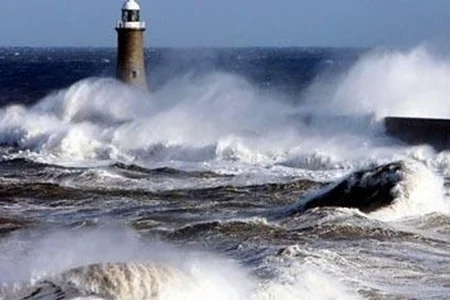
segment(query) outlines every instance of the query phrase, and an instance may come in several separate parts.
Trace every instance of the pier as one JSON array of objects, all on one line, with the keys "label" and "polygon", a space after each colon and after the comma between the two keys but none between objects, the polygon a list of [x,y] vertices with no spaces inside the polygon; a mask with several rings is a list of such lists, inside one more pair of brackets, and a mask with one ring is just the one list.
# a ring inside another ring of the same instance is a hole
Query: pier
[{"label": "pier", "polygon": [[427,144],[439,151],[450,149],[450,119],[426,118],[400,117],[386,117],[384,120],[385,129],[387,134],[408,144],[413,145]]}]

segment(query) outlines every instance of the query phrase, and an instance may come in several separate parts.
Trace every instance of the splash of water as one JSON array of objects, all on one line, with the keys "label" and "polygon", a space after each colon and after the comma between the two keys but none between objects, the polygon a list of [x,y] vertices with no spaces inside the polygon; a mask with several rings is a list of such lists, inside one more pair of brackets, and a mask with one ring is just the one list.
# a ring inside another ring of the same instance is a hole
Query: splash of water
[{"label": "splash of water", "polygon": [[2,270],[0,277],[0,299],[20,298],[33,294],[29,299],[48,299],[63,299],[77,297],[77,299],[163,299],[167,300],[184,299],[253,299],[257,300],[270,299],[296,299],[300,298],[331,299],[350,299],[359,298],[349,294],[343,284],[311,266],[298,266],[280,270],[281,275],[261,280],[250,277],[247,272],[233,263],[209,254],[176,249],[166,244],[149,244],[142,241],[129,230],[117,228],[109,229],[104,228],[88,231],[72,231],[70,235],[63,231],[47,234],[35,234],[33,239],[19,235],[0,246],[9,254],[0,258],[0,266]]},{"label": "splash of water", "polygon": [[[450,62],[445,58],[438,57],[422,47],[405,52],[393,51],[376,52],[368,54],[347,71],[329,82],[318,80],[312,85],[296,107],[281,100],[283,96],[261,92],[244,79],[234,75],[219,73],[208,74],[201,77],[175,79],[151,95],[125,86],[113,80],[103,79],[86,79],[66,89],[50,95],[31,108],[13,106],[0,110],[0,144],[13,146],[28,153],[35,154],[42,159],[61,164],[78,162],[84,166],[89,161],[119,161],[144,165],[164,164],[171,161],[194,162],[239,162],[252,165],[270,166],[277,165],[307,169],[346,169],[359,167],[375,162],[384,162],[410,157],[424,161],[435,158],[435,153],[424,147],[408,148],[385,136],[380,121],[385,115],[398,115],[440,117],[450,116],[445,104],[450,75]],[[441,157],[439,163],[440,167],[446,159]]]},{"label": "splash of water", "polygon": [[330,113],[363,115],[368,114],[374,114],[378,119],[387,116],[435,117],[450,118],[450,110],[447,104],[447,96],[450,91],[450,58],[434,53],[431,49],[424,46],[420,46],[410,50],[400,51],[376,50],[367,54],[346,72],[337,78],[327,82],[319,80],[309,88],[306,104],[308,108],[317,112],[318,110]]},{"label": "splash of water", "polygon": [[450,208],[449,204],[445,198],[444,183],[443,179],[422,164],[412,161],[408,161],[404,163],[404,168],[402,174],[403,178],[392,191],[395,199],[392,204],[388,206],[369,214],[370,217],[386,221],[398,220],[407,217],[421,216],[435,212],[442,213],[450,213]]},{"label": "splash of water", "polygon": [[83,296],[97,295],[101,298],[118,299],[248,299],[253,285],[252,281],[245,272],[232,263],[213,255],[186,250],[182,251],[165,244],[144,243],[130,230],[118,228],[104,228],[99,230],[67,232],[62,231],[49,234],[35,232],[33,239],[20,234],[1,246],[9,254],[1,257],[0,264],[1,270],[0,283],[6,285],[2,293],[0,289],[0,300],[2,295],[30,293],[42,286],[50,284],[54,291],[62,290],[63,294]]}]

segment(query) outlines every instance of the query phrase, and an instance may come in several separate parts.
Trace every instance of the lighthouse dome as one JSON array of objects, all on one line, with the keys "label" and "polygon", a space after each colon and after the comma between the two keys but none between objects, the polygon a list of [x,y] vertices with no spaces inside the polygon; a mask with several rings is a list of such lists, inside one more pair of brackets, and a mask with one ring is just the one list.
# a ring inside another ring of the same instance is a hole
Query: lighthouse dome
[{"label": "lighthouse dome", "polygon": [[123,4],[122,9],[125,10],[140,10],[140,6],[139,5],[135,0],[128,0]]}]

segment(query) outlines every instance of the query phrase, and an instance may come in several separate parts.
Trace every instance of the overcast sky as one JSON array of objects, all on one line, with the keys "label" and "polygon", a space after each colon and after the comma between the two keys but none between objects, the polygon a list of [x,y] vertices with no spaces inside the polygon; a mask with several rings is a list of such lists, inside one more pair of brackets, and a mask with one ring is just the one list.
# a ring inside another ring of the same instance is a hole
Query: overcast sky
[{"label": "overcast sky", "polygon": [[[425,42],[435,41],[444,42],[450,40],[450,0],[139,0],[143,9],[142,14],[148,26],[146,41],[148,46],[178,46],[182,47],[201,46],[345,46],[412,46]],[[113,27],[120,16],[121,0],[3,0],[0,12],[0,42],[2,46],[115,46],[116,39]]]}]

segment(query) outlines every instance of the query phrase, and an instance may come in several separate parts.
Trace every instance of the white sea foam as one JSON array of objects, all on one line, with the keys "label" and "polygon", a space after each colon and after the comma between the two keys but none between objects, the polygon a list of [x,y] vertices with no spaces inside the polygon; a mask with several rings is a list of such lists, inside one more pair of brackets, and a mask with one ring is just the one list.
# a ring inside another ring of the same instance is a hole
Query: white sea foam
[{"label": "white sea foam", "polygon": [[59,164],[92,165],[92,162],[119,161],[147,166],[170,164],[176,162],[208,164],[209,168],[222,168],[224,161],[234,164],[236,169],[244,171],[251,166],[272,167],[276,165],[295,169],[318,170],[342,169],[349,170],[362,167],[375,162],[381,163],[407,157],[423,161],[445,173],[448,169],[449,153],[438,154],[426,146],[408,147],[384,135],[381,120],[385,115],[399,115],[437,117],[450,116],[445,102],[449,93],[450,61],[444,57],[436,55],[422,46],[410,51],[375,51],[365,56],[346,72],[328,81],[318,79],[294,106],[283,100],[284,96],[262,92],[243,78],[231,74],[213,73],[197,77],[184,77],[173,80],[157,91],[150,94],[126,86],[116,81],[107,79],[89,79],[81,81],[64,90],[51,94],[32,107],[13,106],[0,110],[0,143],[25,149],[22,154]]},{"label": "white sea foam", "polygon": [[403,178],[394,188],[392,192],[395,198],[391,205],[380,209],[368,215],[377,219],[389,221],[401,219],[407,217],[421,216],[427,214],[435,212],[446,213],[450,213],[450,204],[445,197],[444,183],[442,178],[437,175],[431,170],[422,164],[412,161],[406,161],[401,173]]},{"label": "white sea foam", "polygon": [[329,82],[317,81],[310,89],[306,105],[310,110],[318,112],[364,115],[372,114],[377,118],[392,115],[418,117],[450,117],[450,108],[447,104],[447,96],[450,92],[450,59],[444,55],[440,55],[428,47],[420,46],[406,51],[376,50],[366,55],[361,59],[347,72]]},{"label": "white sea foam", "polygon": [[[139,240],[131,231],[118,228],[66,233],[62,232],[40,236],[30,241],[22,241],[22,237],[18,236],[19,244],[12,239],[2,246],[8,255],[1,256],[0,265],[1,271],[0,282],[6,286],[0,290],[0,299],[12,294],[20,295],[33,292],[33,287],[48,286],[50,282],[61,288],[67,295],[90,296],[97,295],[101,298],[118,299],[248,299],[252,293],[253,283],[251,278],[241,269],[233,263],[209,254],[185,250],[181,251],[167,245],[146,243]],[[55,291],[51,286],[45,292],[49,289]]]},{"label": "white sea foam", "polygon": [[280,279],[263,285],[253,299],[256,300],[279,300],[302,299],[333,300],[351,300],[362,299],[358,294],[348,291],[344,285],[337,280],[325,274],[316,268],[308,265],[299,266],[299,264],[293,263],[289,270],[284,273]]},{"label": "white sea foam", "polygon": [[63,231],[51,234],[35,235],[35,239],[18,235],[0,246],[8,253],[0,258],[0,282],[5,285],[0,290],[0,299],[8,299],[19,296],[24,297],[38,290],[37,297],[46,295],[48,299],[54,299],[63,292],[68,297],[78,297],[78,299],[159,299],[169,300],[188,299],[253,299],[257,300],[276,299],[360,299],[350,293],[342,282],[327,275],[316,267],[309,264],[295,263],[286,268],[279,266],[275,263],[272,267],[278,268],[278,275],[260,281],[251,277],[242,269],[233,263],[206,253],[197,253],[185,249],[181,251],[167,245],[154,245],[141,241],[130,231],[118,228],[87,231],[73,231],[69,234]]},{"label": "white sea foam", "polygon": [[[90,79],[79,82],[67,89],[48,96],[35,106],[30,108],[18,106],[8,107],[0,112],[0,142],[42,154],[42,157],[49,156],[62,160],[105,159],[127,161],[137,161],[144,164],[152,162],[177,160],[186,161],[207,161],[217,157],[227,159],[241,159],[253,162],[258,160],[258,155],[254,149],[261,145],[269,146],[267,139],[271,132],[274,137],[281,133],[277,124],[286,113],[284,106],[261,95],[244,80],[230,75],[215,74],[195,82],[174,83],[155,94],[149,95],[129,88],[113,80],[97,79]],[[232,143],[238,147],[225,145],[231,136],[237,136],[236,140],[252,136],[248,146],[241,142]],[[271,156],[270,152],[260,155],[266,158]]]},{"label": "white sea foam", "polygon": [[[447,100],[450,89],[450,64],[448,59],[434,55],[425,48],[421,47],[410,51],[389,51],[370,53],[344,74],[330,82],[317,81],[296,107],[281,102],[277,95],[264,94],[243,79],[229,74],[213,73],[198,79],[183,78],[176,80],[150,95],[123,85],[113,80],[89,79],[77,83],[67,89],[50,95],[33,107],[13,106],[0,110],[0,143],[17,146],[25,151],[16,155],[55,163],[89,165],[117,160],[153,166],[188,163],[191,169],[196,164],[224,173],[281,174],[307,174],[313,178],[330,180],[350,171],[372,163],[383,163],[407,157],[423,162],[427,167],[450,175],[450,153],[437,153],[428,146],[407,147],[382,135],[379,119],[387,115],[401,115],[435,117],[450,117]],[[0,281],[10,286],[20,281],[35,284],[48,276],[56,276],[72,268],[96,263],[121,262],[138,263],[142,261],[165,265],[197,279],[182,288],[190,288],[195,299],[299,299],[348,299],[355,298],[337,278],[350,270],[344,266],[333,276],[324,274],[332,265],[327,260],[322,266],[294,263],[287,269],[277,269],[280,276],[256,283],[233,263],[210,255],[181,252],[166,245],[151,247],[128,231],[114,229],[87,232],[40,235],[34,231],[33,237],[13,235],[0,245]],[[425,167],[413,163],[406,173],[406,179],[397,188],[398,197],[392,206],[368,216],[385,220],[392,220],[423,213],[448,210],[442,191],[442,180]],[[307,123],[292,116],[293,112],[306,117]],[[168,299],[180,298],[179,294],[167,294]],[[360,274],[348,272],[355,278]],[[335,118],[336,114],[347,119]]]},{"label": "white sea foam", "polygon": [[36,235],[33,239],[19,235],[0,245],[7,255],[2,256],[0,260],[0,282],[6,285],[0,289],[0,299],[8,299],[15,296],[25,297],[43,286],[36,297],[46,295],[48,299],[56,299],[60,289],[68,297],[78,297],[77,299],[163,299],[169,300],[188,299],[252,299],[256,300],[277,299],[359,299],[348,291],[343,283],[327,275],[312,265],[296,263],[288,268],[280,267],[278,274],[271,279],[267,278],[259,282],[233,263],[206,253],[198,253],[186,250],[181,251],[167,245],[154,245],[141,241],[131,231],[117,228],[88,231],[73,231],[69,234],[63,231],[50,234]]},{"label": "white sea foam", "polygon": [[[387,167],[373,169],[363,170],[347,175],[342,179],[337,180],[335,184],[330,185],[320,190],[311,192],[311,195],[306,196],[292,207],[301,207],[311,201],[333,192],[337,187],[340,193],[345,193],[345,198],[352,198],[348,201],[358,201],[358,197],[369,197],[369,196],[360,195],[362,189],[375,190],[374,194],[370,194],[374,201],[393,201],[388,205],[384,206],[368,214],[368,217],[385,221],[393,221],[411,217],[421,216],[432,213],[450,213],[450,203],[446,197],[443,178],[422,163],[414,160],[403,160]],[[389,199],[378,199],[377,193],[384,194],[389,186]],[[362,203],[367,203],[367,199],[361,199]],[[339,197],[336,193],[334,197]]]},{"label": "white sea foam", "polygon": [[292,245],[281,255],[277,257],[268,258],[266,262],[269,268],[276,266],[277,274],[276,278],[262,282],[259,289],[252,298],[256,300],[312,299],[327,300],[362,299],[355,290],[349,287],[352,275],[343,273],[349,270],[341,268],[336,265],[336,258],[344,259],[335,253],[325,250],[314,250],[310,249],[305,245]]}]

